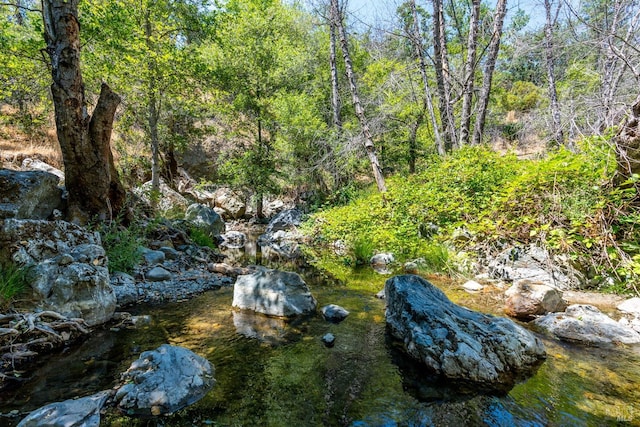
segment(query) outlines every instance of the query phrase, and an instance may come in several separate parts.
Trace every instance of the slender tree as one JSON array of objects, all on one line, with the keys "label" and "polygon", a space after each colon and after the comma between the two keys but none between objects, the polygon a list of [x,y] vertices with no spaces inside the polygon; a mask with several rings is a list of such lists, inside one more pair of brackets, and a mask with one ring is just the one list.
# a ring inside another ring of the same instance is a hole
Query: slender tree
[{"label": "slender tree", "polygon": [[484,66],[483,83],[478,103],[478,107],[474,129],[472,143],[476,145],[481,143],[484,130],[488,105],[491,91],[493,75],[500,47],[503,26],[507,5],[507,0],[498,0],[495,11],[493,21],[493,29],[488,49],[488,57]]},{"label": "slender tree", "polygon": [[353,103],[356,115],[360,124],[362,133],[364,138],[364,146],[371,165],[373,170],[373,174],[379,191],[383,193],[387,191],[385,181],[377,156],[375,147],[366,116],[360,100],[350,55],[346,33],[340,12],[340,8],[337,0],[331,0],[331,15],[334,19],[340,40],[341,48],[345,65],[345,69],[349,83]]},{"label": "slender tree", "polygon": [[[412,22],[411,28],[409,32],[409,37],[413,47],[414,54],[417,60],[423,86],[425,106],[429,114],[431,120],[437,152],[441,155],[445,155],[445,147],[440,132],[432,100],[432,96],[427,73],[427,69],[424,49],[418,13],[415,0],[409,0],[409,6],[411,10]],[[411,131],[414,138],[418,126],[414,126]]]},{"label": "slender tree", "polygon": [[65,169],[65,184],[69,194],[68,201],[69,217],[72,222],[85,223],[91,219],[108,220],[118,213],[124,204],[125,193],[114,166],[110,145],[110,141],[114,117],[120,98],[104,82],[97,103],[92,115],[88,115],[80,64],[80,27],[78,19],[78,0],[42,0],[42,9],[45,40],[47,44],[46,50],[50,59],[53,82],[51,86],[58,140],[62,151]]},{"label": "slender tree", "polygon": [[467,47],[467,55],[464,66],[462,100],[461,122],[458,145],[461,146],[469,144],[471,124],[473,95],[476,65],[480,12],[480,0],[472,0],[472,4],[471,15],[469,25]]},{"label": "slender tree", "polygon": [[338,69],[336,53],[337,48],[336,35],[337,30],[336,25],[337,18],[333,16],[334,11],[333,7],[330,7],[329,27],[330,31],[330,59],[331,81],[331,98],[332,110],[333,124],[339,132],[342,130],[341,105],[339,90]]},{"label": "slender tree", "polygon": [[550,102],[550,107],[552,119],[552,141],[557,145],[562,145],[564,142],[564,133],[562,128],[560,108],[557,92],[557,88],[555,72],[555,61],[553,37],[553,30],[558,14],[560,7],[559,3],[554,16],[552,0],[544,0],[545,15],[544,40],[548,90]]},{"label": "slender tree", "polygon": [[434,57],[434,66],[436,74],[437,87],[439,96],[439,112],[442,125],[444,142],[446,150],[451,150],[457,143],[455,121],[453,113],[453,105],[451,97],[451,84],[450,71],[447,50],[446,26],[443,8],[442,0],[432,0],[433,8],[433,35]]}]

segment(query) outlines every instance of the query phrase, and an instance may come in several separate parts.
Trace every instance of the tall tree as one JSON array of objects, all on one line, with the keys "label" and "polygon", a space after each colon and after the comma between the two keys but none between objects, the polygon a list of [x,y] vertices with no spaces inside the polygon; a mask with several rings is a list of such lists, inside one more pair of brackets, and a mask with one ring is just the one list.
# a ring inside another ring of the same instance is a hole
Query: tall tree
[{"label": "tall tree", "polygon": [[445,17],[442,0],[432,0],[433,8],[433,35],[434,57],[434,66],[436,73],[437,86],[439,97],[439,109],[443,132],[443,136],[446,150],[451,150],[457,143],[457,136],[455,121],[453,111],[450,70],[447,51],[447,42]]},{"label": "tall tree", "polygon": [[550,107],[552,119],[552,141],[556,144],[561,146],[564,142],[564,134],[561,121],[561,116],[560,107],[558,99],[555,71],[555,54],[553,38],[553,31],[560,8],[559,2],[554,13],[552,0],[544,0],[545,15],[544,40],[548,90],[550,103]]},{"label": "tall tree", "polygon": [[467,55],[464,66],[462,93],[462,107],[460,125],[459,141],[458,145],[461,146],[469,144],[472,110],[472,106],[477,54],[480,13],[480,0],[472,0],[471,16],[469,24],[467,47]]},{"label": "tall tree", "polygon": [[338,67],[336,54],[337,50],[336,32],[337,32],[336,24],[337,18],[333,16],[334,8],[330,7],[329,27],[330,31],[330,59],[331,81],[331,98],[332,110],[333,124],[340,133],[342,129],[341,108],[338,73]]},{"label": "tall tree", "polygon": [[80,64],[80,27],[78,19],[78,0],[42,0],[42,9],[45,40],[47,44],[46,50],[49,56],[53,81],[51,88],[54,105],[58,140],[62,150],[65,169],[65,184],[69,194],[68,203],[70,220],[80,223],[85,223],[93,218],[104,220],[110,219],[121,210],[124,204],[125,193],[114,165],[110,145],[110,141],[114,117],[120,98],[104,82],[97,103],[92,115],[88,115]]},{"label": "tall tree", "polygon": [[[420,22],[415,0],[408,1],[410,7],[412,24],[408,33],[412,44],[415,57],[417,60],[423,87],[425,106],[428,112],[432,125],[436,147],[439,154],[444,156],[446,148],[442,140],[432,100],[432,96],[427,73],[427,68],[424,48],[423,43],[422,32],[420,28]],[[416,131],[412,130],[413,135],[417,130],[417,126]]]},{"label": "tall tree", "polygon": [[375,146],[366,116],[359,95],[354,71],[349,50],[348,41],[341,14],[338,0],[331,0],[331,15],[334,19],[336,28],[337,28],[347,76],[352,97],[352,102],[360,125],[364,140],[364,146],[372,168],[374,177],[379,191],[383,193],[387,191],[385,181],[377,156]]},{"label": "tall tree", "polygon": [[483,81],[482,87],[478,103],[478,107],[472,142],[474,145],[481,144],[486,120],[486,115],[491,92],[493,75],[500,48],[500,44],[502,36],[502,32],[507,5],[507,0],[498,0],[494,14],[493,21],[493,29],[488,49],[488,57],[484,66]]}]

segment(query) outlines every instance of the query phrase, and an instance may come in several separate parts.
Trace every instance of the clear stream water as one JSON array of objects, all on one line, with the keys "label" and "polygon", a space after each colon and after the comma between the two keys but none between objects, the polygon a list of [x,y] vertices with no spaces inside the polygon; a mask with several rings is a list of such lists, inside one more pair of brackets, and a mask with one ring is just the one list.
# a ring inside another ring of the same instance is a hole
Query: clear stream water
[{"label": "clear stream water", "polygon": [[[30,411],[48,403],[86,395],[114,386],[119,376],[140,353],[166,343],[183,346],[209,359],[215,367],[216,387],[201,401],[163,420],[133,420],[112,412],[104,414],[102,426],[474,426],[640,426],[640,352],[636,349],[620,347],[601,349],[569,345],[544,339],[549,357],[532,378],[516,386],[507,396],[460,396],[446,388],[446,384],[431,384],[399,354],[385,333],[384,302],[374,297],[389,276],[379,275],[369,270],[347,271],[346,279],[339,281],[311,267],[299,268],[321,306],[332,303],[346,307],[352,314],[340,324],[327,323],[320,315],[289,323],[235,312],[231,309],[232,287],[208,292],[191,300],[159,306],[135,307],[135,314],[150,314],[152,322],[134,329],[101,330],[81,344],[49,357],[35,370],[24,373],[28,379],[20,387],[0,395],[0,413]],[[476,310],[502,315],[497,290],[471,295],[452,283],[439,281],[438,285],[456,302]],[[336,335],[336,346],[327,349],[320,340],[327,331]],[[12,420],[0,416],[0,425],[15,425]]]}]

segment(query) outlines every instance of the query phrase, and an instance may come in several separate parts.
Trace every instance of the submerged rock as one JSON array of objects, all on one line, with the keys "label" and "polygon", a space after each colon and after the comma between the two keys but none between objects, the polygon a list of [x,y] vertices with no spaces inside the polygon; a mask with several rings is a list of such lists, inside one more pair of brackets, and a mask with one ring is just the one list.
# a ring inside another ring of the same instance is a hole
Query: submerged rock
[{"label": "submerged rock", "polygon": [[619,323],[603,313],[594,306],[579,304],[569,306],[564,313],[552,313],[537,319],[533,323],[557,338],[564,341],[575,342],[591,345],[632,344],[640,343],[640,333],[628,326]]},{"label": "submerged rock", "polygon": [[47,405],[32,412],[18,424],[18,427],[99,427],[100,423],[100,412],[107,399],[111,393],[110,391],[104,391],[87,397],[76,399],[72,399]]},{"label": "submerged rock", "polygon": [[505,293],[507,297],[505,304],[505,313],[510,316],[523,320],[530,320],[539,315],[543,315],[550,312],[560,312],[566,310],[567,304],[562,297],[562,292],[547,285],[526,280],[520,280],[508,289]]},{"label": "submerged rock", "polygon": [[296,273],[277,270],[263,269],[251,274],[238,276],[234,286],[233,307],[255,311],[269,316],[290,317],[312,313],[316,310],[317,300],[312,296],[308,287],[301,277]]},{"label": "submerged rock", "polygon": [[285,320],[281,318],[269,317],[259,314],[247,311],[233,311],[233,322],[237,333],[246,337],[255,339],[268,344],[275,345],[283,343],[288,341],[288,335],[287,324]]},{"label": "submerged rock", "polygon": [[157,349],[143,352],[139,357],[122,376],[123,385],[116,392],[115,399],[118,408],[124,413],[131,416],[153,416],[170,414],[199,400],[215,385],[214,369],[209,361],[185,348],[164,344]]},{"label": "submerged rock", "polygon": [[335,344],[335,336],[331,333],[326,333],[322,338],[322,340],[325,345],[325,346],[330,348],[334,346]]},{"label": "submerged rock", "polygon": [[403,349],[410,356],[421,363],[437,377],[472,387],[482,391],[497,392],[508,392],[517,381],[533,374],[547,355],[542,342],[533,334],[510,320],[472,311],[452,303],[443,292],[419,276],[405,275],[388,279],[385,286],[387,302],[386,321],[392,335],[403,343]]}]

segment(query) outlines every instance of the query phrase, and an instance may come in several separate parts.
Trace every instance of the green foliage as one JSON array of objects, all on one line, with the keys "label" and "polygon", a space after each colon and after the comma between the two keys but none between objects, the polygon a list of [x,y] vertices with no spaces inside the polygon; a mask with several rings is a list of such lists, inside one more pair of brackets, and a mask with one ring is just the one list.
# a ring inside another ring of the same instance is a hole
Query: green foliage
[{"label": "green foliage", "polygon": [[531,110],[537,106],[540,101],[542,94],[542,90],[533,83],[526,81],[516,81],[509,90],[502,93],[501,106],[504,110],[509,111],[525,112]]},{"label": "green foliage", "polygon": [[368,264],[371,258],[374,254],[374,247],[371,241],[363,237],[359,237],[354,240],[352,248],[352,251],[357,265],[364,265]]},{"label": "green foliage", "polygon": [[142,253],[140,249],[144,240],[144,229],[136,225],[132,225],[128,227],[124,227],[115,221],[108,223],[103,223],[99,228],[103,245],[107,254],[108,262],[108,267],[110,272],[118,272],[132,273],[135,266],[139,264],[142,258]]},{"label": "green foliage", "polygon": [[29,287],[30,279],[30,267],[21,267],[8,261],[7,263],[0,264],[0,309],[6,309],[12,301]]},{"label": "green foliage", "polygon": [[[612,291],[628,291],[640,287],[640,209],[637,205],[638,190],[632,178],[625,188],[606,186],[615,168],[614,153],[605,137],[583,139],[580,144],[581,152],[577,154],[561,149],[550,153],[544,158],[536,160],[520,160],[509,154],[502,156],[486,148],[464,148],[441,159],[433,159],[429,167],[414,176],[391,178],[385,204],[377,193],[363,193],[348,205],[324,210],[314,215],[310,224],[320,242],[346,241],[353,248],[366,242],[366,249],[392,252],[401,260],[423,258],[427,270],[449,272],[454,267],[464,269],[470,253],[485,254],[493,248],[503,247],[504,242],[536,243],[565,256],[582,271],[592,284],[605,286]],[[458,241],[452,238],[455,228],[468,229],[473,238]]]},{"label": "green foliage", "polygon": [[217,244],[207,231],[202,228],[196,227],[192,227],[188,229],[189,236],[194,243],[200,246],[205,246],[213,249],[217,248]]}]

